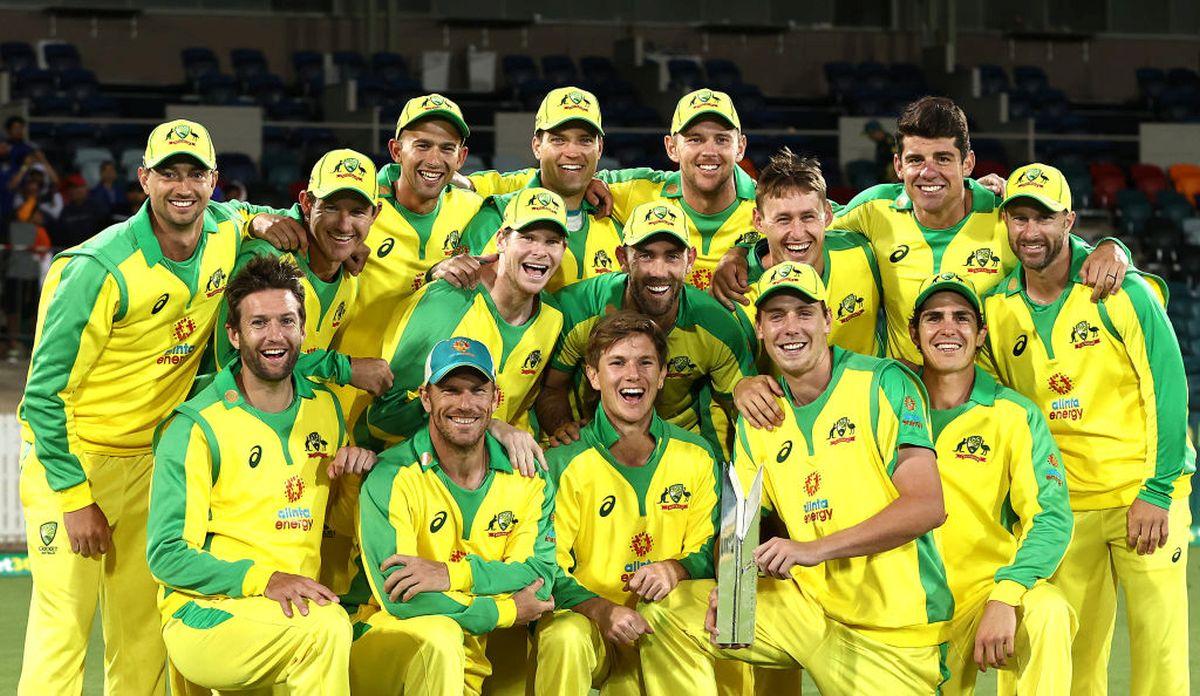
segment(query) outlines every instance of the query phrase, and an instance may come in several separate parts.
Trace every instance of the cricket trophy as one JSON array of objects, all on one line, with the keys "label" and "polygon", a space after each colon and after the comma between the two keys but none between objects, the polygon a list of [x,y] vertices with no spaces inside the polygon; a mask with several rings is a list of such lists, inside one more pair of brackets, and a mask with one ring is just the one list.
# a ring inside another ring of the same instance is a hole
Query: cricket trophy
[{"label": "cricket trophy", "polygon": [[757,579],[758,575],[753,553],[759,542],[763,469],[759,468],[748,494],[744,495],[733,463],[727,463],[722,479],[721,512],[717,581],[718,602],[716,624],[718,631],[717,644],[723,646],[749,645],[754,636]]}]

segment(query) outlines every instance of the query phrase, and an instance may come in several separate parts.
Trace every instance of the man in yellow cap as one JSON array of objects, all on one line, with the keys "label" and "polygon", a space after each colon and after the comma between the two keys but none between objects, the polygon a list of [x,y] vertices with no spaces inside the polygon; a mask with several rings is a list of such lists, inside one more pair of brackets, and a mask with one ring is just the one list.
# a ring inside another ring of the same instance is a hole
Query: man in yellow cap
[{"label": "man in yellow cap", "polygon": [[562,337],[536,406],[541,429],[560,444],[575,441],[595,409],[595,399],[583,383],[586,345],[593,326],[610,310],[632,308],[652,318],[667,333],[668,347],[665,383],[655,403],[660,416],[668,422],[704,437],[716,452],[728,451],[727,431],[711,417],[714,397],[724,405],[735,384],[743,377],[755,374],[750,345],[737,320],[706,294],[685,282],[697,255],[683,211],[671,202],[645,203],[634,210],[624,230],[623,245],[615,252],[623,272],[603,275],[565,288],[556,297],[564,316]]},{"label": "man in yellow cap", "polygon": [[1161,280],[1147,274],[1128,273],[1118,292],[1095,304],[1081,272],[1088,250],[1069,233],[1075,220],[1069,186],[1059,170],[1037,162],[1018,169],[1010,178],[1002,213],[1018,266],[984,297],[984,312],[988,320],[990,357],[1001,382],[1030,398],[1046,415],[1061,452],[1074,520],[1074,535],[1052,583],[1063,591],[1081,622],[1073,649],[1073,694],[1105,694],[1107,687],[1107,666],[1119,583],[1126,597],[1135,694],[1189,693],[1186,569],[1190,518],[1187,499],[1196,458],[1187,430],[1187,384],[1180,348],[1162,301]]},{"label": "man in yellow cap", "polygon": [[[544,98],[535,117],[532,150],[540,168],[527,170],[522,176],[524,188],[544,187],[562,196],[568,209],[567,217],[570,234],[562,265],[548,287],[552,292],[581,280],[616,271],[615,249],[620,245],[620,225],[610,216],[601,216],[585,196],[603,150],[603,131],[599,102],[594,94],[576,87],[564,87],[553,90]],[[460,286],[474,286],[481,266],[491,261],[496,250],[495,235],[504,212],[514,193],[490,195],[466,230],[465,237],[471,255],[458,256],[439,265],[432,275]],[[480,172],[467,177],[479,190],[506,186],[505,176],[494,172]]]},{"label": "man in yellow cap", "polygon": [[207,130],[196,122],[177,120],[158,125],[149,137],[138,179],[149,200],[130,218],[55,257],[43,286],[35,341],[24,398],[19,408],[23,436],[21,488],[33,584],[19,694],[80,694],[90,626],[99,603],[104,630],[106,686],[111,693],[163,694],[165,657],[154,599],[155,585],[146,564],[147,503],[152,463],[152,437],[157,424],[185,399],[216,321],[227,281],[234,269],[247,216],[262,209],[240,203],[223,204],[210,201],[217,179],[215,151]]},{"label": "man in yellow cap", "polygon": [[771,431],[754,428],[739,419],[735,463],[744,491],[762,471],[762,507],[785,533],[765,540],[754,550],[754,564],[769,577],[758,580],[753,643],[745,646],[717,647],[716,589],[712,581],[683,581],[665,599],[638,607],[654,632],[642,637],[641,657],[646,690],[651,696],[716,694],[712,659],[723,658],[779,668],[804,666],[823,694],[932,694],[944,678],[940,647],[942,623],[950,617],[954,606],[932,532],[945,517],[925,398],[917,378],[895,361],[853,354],[826,343],[832,320],[823,283],[813,267],[787,262],[772,267],[760,281],[755,329],[781,374],[786,424]]}]

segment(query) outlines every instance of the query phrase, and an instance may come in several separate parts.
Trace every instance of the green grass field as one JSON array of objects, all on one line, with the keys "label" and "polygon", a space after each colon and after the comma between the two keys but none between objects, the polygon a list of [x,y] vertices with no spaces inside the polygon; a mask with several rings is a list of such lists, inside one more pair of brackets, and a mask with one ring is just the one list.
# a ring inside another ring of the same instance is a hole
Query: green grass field
[{"label": "green grass field", "polygon": [[[4,601],[0,603],[0,694],[15,693],[23,648],[27,609],[31,583],[30,578],[0,578],[0,596]],[[1128,640],[1122,605],[1118,611],[1117,625],[1109,671],[1110,693],[1115,695],[1129,693]],[[1189,562],[1188,584],[1190,609],[1189,614],[1191,655],[1196,655],[1200,649],[1200,547],[1192,547]],[[103,692],[103,653],[99,621],[93,627],[91,644],[88,650],[84,696],[100,696]],[[979,694],[994,694],[994,678],[991,672],[980,680]],[[1193,689],[1200,689],[1200,660],[1191,659],[1190,666]],[[816,688],[806,679],[805,694],[818,694]]]}]

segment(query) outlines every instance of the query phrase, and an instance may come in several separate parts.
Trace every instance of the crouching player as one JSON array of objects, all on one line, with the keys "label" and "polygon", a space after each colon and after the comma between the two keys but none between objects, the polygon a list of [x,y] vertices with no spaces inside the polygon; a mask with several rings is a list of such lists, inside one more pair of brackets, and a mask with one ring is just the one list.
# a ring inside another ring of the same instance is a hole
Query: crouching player
[{"label": "crouching player", "polygon": [[477,695],[492,668],[485,655],[487,633],[497,628],[527,624],[554,607],[550,593],[554,575],[553,492],[543,477],[527,478],[515,470],[501,444],[487,432],[500,398],[491,355],[484,344],[461,336],[437,342],[427,358],[420,400],[430,420],[409,439],[384,451],[374,472],[363,483],[360,500],[359,538],[373,600],[359,609],[354,626],[355,639],[351,653],[351,681],[354,694]]},{"label": "crouching player", "polygon": [[945,677],[939,636],[954,607],[932,532],[945,518],[924,394],[917,380],[895,361],[853,354],[827,343],[832,321],[823,284],[811,266],[787,262],[772,267],[760,281],[755,329],[781,376],[783,425],[770,431],[754,428],[739,418],[735,462],[745,487],[763,468],[763,506],[787,532],[764,542],[753,552],[756,566],[772,577],[759,580],[753,644],[737,648],[716,647],[716,591],[711,581],[684,582],[664,600],[639,607],[654,633],[647,635],[640,655],[648,694],[696,696],[715,693],[712,660],[716,656],[779,669],[804,666],[823,694],[932,694]]},{"label": "crouching player", "polygon": [[656,602],[669,595],[681,580],[713,577],[712,546],[718,509],[716,464],[706,440],[662,420],[653,407],[666,376],[667,336],[650,318],[625,309],[603,317],[591,331],[585,354],[586,377],[600,395],[600,407],[575,443],[546,452],[556,489],[555,526],[559,572],[554,591],[558,611],[538,623],[538,663],[535,692],[540,695],[574,694],[585,696],[593,686],[607,693],[640,694],[637,640],[651,629],[633,607],[639,599]]},{"label": "crouching player", "polygon": [[206,690],[238,690],[283,685],[290,694],[347,694],[351,627],[333,592],[316,581],[330,479],[347,472],[362,473],[375,462],[372,452],[342,445],[347,438],[339,406],[331,393],[294,369],[304,337],[304,296],[296,267],[269,256],[250,261],[227,286],[228,332],[242,359],[220,371],[209,386],[176,409],[156,445],[147,551],[150,570],[162,587],[159,601],[165,643],[172,668],[172,693],[194,693],[194,684]]},{"label": "crouching player", "polygon": [[1001,669],[999,694],[1068,694],[1071,687],[1071,646],[1078,622],[1062,591],[1045,581],[1054,574],[1070,542],[1073,524],[1060,453],[1042,413],[1030,400],[1002,386],[973,362],[986,337],[979,299],[970,283],[950,272],[927,279],[917,298],[909,332],[923,357],[922,379],[930,399],[932,425],[948,518],[939,535],[956,612],[947,632],[951,677],[943,689],[944,694],[973,694],[977,670]]}]

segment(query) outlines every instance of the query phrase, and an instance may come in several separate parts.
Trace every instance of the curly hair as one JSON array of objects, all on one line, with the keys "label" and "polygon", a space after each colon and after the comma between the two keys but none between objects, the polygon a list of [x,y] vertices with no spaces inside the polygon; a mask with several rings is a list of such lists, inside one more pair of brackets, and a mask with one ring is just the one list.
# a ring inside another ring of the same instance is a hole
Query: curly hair
[{"label": "curly hair", "polygon": [[299,303],[299,317],[302,324],[305,320],[305,292],[301,282],[302,273],[295,264],[277,257],[268,255],[261,255],[250,260],[228,283],[225,293],[225,299],[228,305],[227,325],[234,328],[239,327],[240,317],[240,304],[244,298],[254,293],[267,290],[285,290],[291,292]]},{"label": "curly hair", "polygon": [[756,206],[761,207],[766,198],[778,198],[795,191],[817,193],[823,206],[826,201],[826,184],[819,161],[814,157],[798,155],[785,146],[778,152],[770,157],[768,164],[760,173],[757,180]]}]

